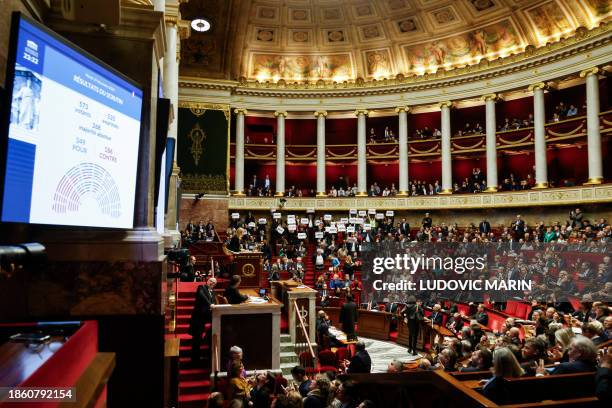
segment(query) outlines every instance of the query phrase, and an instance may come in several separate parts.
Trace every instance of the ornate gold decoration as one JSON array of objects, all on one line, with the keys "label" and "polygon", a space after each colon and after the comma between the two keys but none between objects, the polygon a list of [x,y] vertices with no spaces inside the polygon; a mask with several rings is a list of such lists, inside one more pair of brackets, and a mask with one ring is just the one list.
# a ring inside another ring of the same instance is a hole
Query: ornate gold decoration
[{"label": "ornate gold decoration", "polygon": [[397,152],[398,148],[397,146],[395,147],[392,148],[392,149],[385,153],[380,153],[372,150],[371,147],[368,147],[368,151],[370,154],[371,155],[376,157],[379,156],[387,156],[392,155]]},{"label": "ornate gold decoration", "polygon": [[485,141],[486,140],[482,139],[479,141],[471,146],[461,146],[454,142],[452,142],[452,144],[456,149],[461,150],[467,150],[474,149],[481,146]]},{"label": "ornate gold decoration", "polygon": [[354,111],[355,116],[359,116],[361,114],[368,116],[369,113],[368,110],[364,109],[358,109]]},{"label": "ornate gold decoration", "polygon": [[255,158],[264,159],[273,157],[274,153],[273,151],[266,154],[260,154],[254,153],[249,149],[245,149],[245,153],[250,157]]},{"label": "ornate gold decoration", "polygon": [[450,195],[454,192],[453,191],[452,189],[442,189],[440,193],[438,194],[445,195]]},{"label": "ornate gold decoration", "polygon": [[411,108],[407,106],[403,106],[401,107],[397,107],[393,110],[397,113],[403,112],[410,113],[411,109]]},{"label": "ornate gold decoration", "polygon": [[412,146],[410,146],[410,150],[413,152],[421,154],[426,154],[431,153],[435,151],[440,148],[439,143],[437,145],[428,150],[419,150],[415,148]]},{"label": "ornate gold decoration", "polygon": [[484,94],[480,99],[483,101],[492,100],[497,101],[500,99],[499,95],[495,93]]},{"label": "ornate gold decoration", "polygon": [[547,133],[554,136],[568,136],[573,135],[578,132],[584,129],[585,122],[583,121],[577,128],[567,133],[558,133],[553,131],[549,129],[547,129]]},{"label": "ornate gold decoration", "polygon": [[285,111],[275,111],[274,114],[275,117],[284,116],[282,117],[287,117],[287,112]]},{"label": "ornate gold decoration", "polygon": [[179,101],[178,108],[189,108],[209,110],[228,110],[230,109],[229,105],[223,104],[202,103],[198,102],[184,101]]},{"label": "ornate gold decoration", "polygon": [[250,278],[251,277],[255,276],[255,269],[254,265],[250,263],[247,263],[242,266],[242,276]]},{"label": "ornate gold decoration", "polygon": [[181,184],[182,188],[185,193],[196,193],[205,192],[217,194],[227,194],[227,178],[223,175],[204,175],[184,174],[181,179]]},{"label": "ornate gold decoration", "polygon": [[206,134],[200,126],[199,123],[196,123],[189,133],[188,136],[192,143],[190,150],[196,166],[198,166],[200,157],[204,151],[204,146],[203,148],[202,142],[207,138]]},{"label": "ornate gold decoration", "polygon": [[354,154],[356,150],[356,148],[353,148],[351,151],[345,154],[337,154],[328,149],[327,152],[330,156],[340,158],[345,158],[350,156]]},{"label": "ornate gold decoration", "polygon": [[246,196],[244,192],[242,191],[234,191],[232,194],[233,196],[238,197],[242,197]]},{"label": "ornate gold decoration", "polygon": [[530,132],[528,135],[521,139],[514,141],[510,141],[498,136],[497,139],[507,145],[512,145],[519,144],[523,142],[524,142],[532,137],[532,133]]},{"label": "ornate gold decoration", "polygon": [[599,185],[603,183],[603,177],[591,177],[593,178],[589,178],[586,183],[583,184],[587,185]]},{"label": "ornate gold decoration", "polygon": [[440,109],[444,107],[453,108],[453,106],[454,106],[452,101],[444,101],[439,103],[439,107]]},{"label": "ornate gold decoration", "polygon": [[533,92],[537,89],[547,90],[548,88],[548,86],[543,82],[538,82],[540,83],[533,84],[528,87],[529,92]]},{"label": "ornate gold decoration", "polygon": [[315,111],[314,114],[314,116],[318,118],[320,116],[326,117],[328,114],[328,112],[326,111]]},{"label": "ornate gold decoration", "polygon": [[305,158],[314,157],[314,155],[317,149],[316,148],[304,155],[299,155],[294,153],[289,150],[290,149],[289,147],[286,151],[286,154],[289,156],[296,158]]},{"label": "ornate gold decoration", "polygon": [[583,78],[589,75],[596,75],[603,71],[597,67],[594,67],[581,71],[580,74],[579,74],[581,78]]},{"label": "ornate gold decoration", "polygon": [[236,108],[235,110],[234,108],[234,113],[238,115],[241,114],[245,115],[246,116],[248,112],[247,109],[243,108]]},{"label": "ornate gold decoration", "polygon": [[317,192],[316,195],[317,198],[323,198],[327,197],[327,193],[325,192]]},{"label": "ornate gold decoration", "polygon": [[355,195],[358,197],[367,197],[368,195],[368,193],[366,192],[357,192]]},{"label": "ornate gold decoration", "polygon": [[533,189],[547,189],[549,185],[548,186],[548,182],[539,182],[541,183],[536,183]]}]

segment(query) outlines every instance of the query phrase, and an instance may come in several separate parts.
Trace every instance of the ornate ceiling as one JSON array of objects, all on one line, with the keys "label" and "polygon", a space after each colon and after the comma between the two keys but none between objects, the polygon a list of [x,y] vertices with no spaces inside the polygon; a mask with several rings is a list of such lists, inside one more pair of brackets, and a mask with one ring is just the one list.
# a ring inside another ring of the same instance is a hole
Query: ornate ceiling
[{"label": "ornate ceiling", "polygon": [[370,79],[392,78],[398,75],[416,75],[478,63],[484,58],[491,60],[522,52],[527,45],[541,46],[572,34],[580,25],[589,29],[612,17],[612,0],[306,0],[189,0],[181,5],[182,19],[189,19],[204,16],[211,20],[214,29],[207,33],[192,33],[181,45],[181,75],[229,79],[245,78],[262,81],[289,81],[320,80],[340,82],[359,78]]}]

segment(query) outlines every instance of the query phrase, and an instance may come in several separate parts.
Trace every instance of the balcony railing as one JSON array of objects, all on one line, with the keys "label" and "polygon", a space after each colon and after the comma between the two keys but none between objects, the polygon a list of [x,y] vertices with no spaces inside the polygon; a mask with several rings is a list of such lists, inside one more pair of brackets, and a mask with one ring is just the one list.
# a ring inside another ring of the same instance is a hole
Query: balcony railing
[{"label": "balcony railing", "polygon": [[[586,116],[579,116],[557,122],[547,123],[545,126],[546,134],[547,143],[575,143],[581,139],[586,139]],[[528,127],[512,130],[496,132],[498,150],[513,150],[533,146],[534,142],[534,127]],[[486,138],[485,134],[464,135],[451,137],[451,148],[452,154],[456,155],[486,151]],[[421,158],[441,155],[441,142],[439,138],[433,139],[420,139],[416,140],[409,137],[408,144],[410,158]],[[368,160],[397,160],[400,156],[397,142],[390,143],[368,143],[366,152]],[[357,159],[357,144],[327,144],[326,149],[326,161],[353,161]],[[275,160],[276,156],[276,144],[245,144],[245,159],[266,161]],[[316,161],[317,145],[286,145],[286,160],[291,161]],[[602,136],[612,132],[612,110],[600,113],[600,124]],[[235,144],[231,143],[231,159],[235,158]]]}]

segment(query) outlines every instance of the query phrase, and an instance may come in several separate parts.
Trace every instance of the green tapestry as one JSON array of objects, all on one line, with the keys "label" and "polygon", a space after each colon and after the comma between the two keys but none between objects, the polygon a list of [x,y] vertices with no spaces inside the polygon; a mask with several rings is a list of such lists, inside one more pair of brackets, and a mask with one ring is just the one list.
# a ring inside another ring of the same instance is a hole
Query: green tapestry
[{"label": "green tapestry", "polygon": [[184,193],[228,194],[228,162],[229,114],[229,106],[193,103],[179,103],[178,116],[178,132],[177,161],[181,171],[181,186]]}]

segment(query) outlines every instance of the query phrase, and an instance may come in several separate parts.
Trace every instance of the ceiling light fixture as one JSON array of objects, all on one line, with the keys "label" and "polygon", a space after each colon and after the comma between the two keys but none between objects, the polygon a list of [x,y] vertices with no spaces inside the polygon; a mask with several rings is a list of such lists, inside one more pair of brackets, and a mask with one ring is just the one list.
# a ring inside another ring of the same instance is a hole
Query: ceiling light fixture
[{"label": "ceiling light fixture", "polygon": [[199,32],[205,32],[210,30],[211,26],[210,22],[203,18],[200,18],[192,20],[191,25],[192,29]]}]

